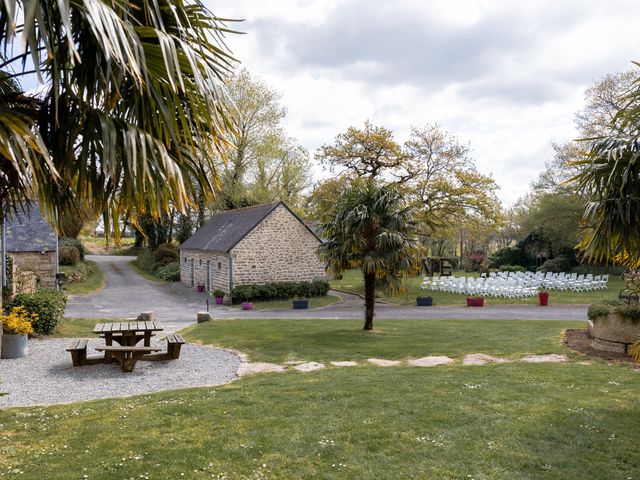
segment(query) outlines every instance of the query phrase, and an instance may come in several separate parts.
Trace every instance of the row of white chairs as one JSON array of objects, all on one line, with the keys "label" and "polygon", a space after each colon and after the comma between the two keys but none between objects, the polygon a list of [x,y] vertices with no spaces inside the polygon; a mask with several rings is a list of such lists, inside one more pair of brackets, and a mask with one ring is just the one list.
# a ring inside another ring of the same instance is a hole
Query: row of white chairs
[{"label": "row of white chairs", "polygon": [[491,272],[490,274],[479,277],[456,277],[452,276],[444,277],[424,277],[421,288],[430,290],[471,295],[478,295],[511,298],[521,298],[533,296],[541,289],[579,292],[606,289],[609,275],[578,274],[531,272]]}]

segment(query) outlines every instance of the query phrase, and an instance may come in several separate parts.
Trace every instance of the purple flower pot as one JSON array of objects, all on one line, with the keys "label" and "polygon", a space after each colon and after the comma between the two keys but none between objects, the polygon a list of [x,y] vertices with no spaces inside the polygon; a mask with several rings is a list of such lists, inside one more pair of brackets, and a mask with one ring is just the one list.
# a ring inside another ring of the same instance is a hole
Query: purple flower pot
[{"label": "purple flower pot", "polygon": [[250,302],[243,302],[241,305],[242,310],[250,310],[253,308],[253,304]]},{"label": "purple flower pot", "polygon": [[224,297],[215,297],[215,304],[219,305],[223,304],[223,301]]}]

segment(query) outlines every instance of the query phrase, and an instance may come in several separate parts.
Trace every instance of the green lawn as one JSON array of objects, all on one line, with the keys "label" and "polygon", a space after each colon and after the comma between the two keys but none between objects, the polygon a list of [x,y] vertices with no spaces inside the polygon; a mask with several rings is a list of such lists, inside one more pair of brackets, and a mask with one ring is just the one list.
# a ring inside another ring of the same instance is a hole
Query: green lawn
[{"label": "green lawn", "polygon": [[97,323],[119,322],[121,320],[113,318],[101,319],[103,318],[64,318],[62,322],[51,336],[58,338],[86,338],[97,337],[97,335],[93,334],[93,329]]},{"label": "green lawn", "polygon": [[586,322],[572,321],[506,321],[502,320],[486,321],[464,320],[379,320],[374,323],[374,330],[370,332],[363,331],[361,320],[222,320],[204,323],[187,328],[182,332],[188,341],[234,348],[248,354],[252,361],[281,362],[288,360],[305,360],[323,362],[334,360],[361,360],[373,357],[396,359],[434,355],[446,355],[459,358],[468,353],[483,353],[508,356],[516,358],[527,353],[567,353],[561,342],[562,328],[583,328]]},{"label": "green lawn", "polygon": [[[100,289],[104,287],[104,275],[102,271],[95,262],[86,260],[85,263],[89,266],[91,271],[85,281],[79,282],[68,283],[64,285],[64,290],[73,295],[83,295]],[[69,274],[77,272],[79,268],[76,266],[60,266],[59,268],[62,273]]]},{"label": "green lawn", "polygon": [[[466,301],[466,295],[420,289],[424,276],[410,278],[408,285],[408,293],[400,296],[390,296],[378,289],[377,295],[380,300],[400,305],[415,305],[416,296],[433,296],[434,305],[450,306],[455,305],[464,305]],[[612,275],[609,280],[607,289],[589,292],[574,292],[550,291],[549,304],[587,304],[609,299],[616,298],[620,291],[624,286],[622,282],[618,276]],[[334,280],[330,282],[332,288],[343,291],[362,295],[364,291],[362,274],[359,269],[345,271],[341,280]],[[500,304],[538,304],[538,298],[509,299],[485,297],[485,305]],[[455,276],[479,276],[478,272],[474,273],[455,272]]]},{"label": "green lawn", "polygon": [[[292,309],[292,299],[287,300],[278,300],[259,302],[253,302],[253,309],[257,310],[266,309]],[[313,297],[308,299],[309,303],[309,308],[314,308],[337,304],[342,301],[339,297],[331,295],[326,295],[322,297]],[[241,305],[236,305],[236,308],[240,309]]]},{"label": "green lawn", "polygon": [[517,364],[474,367],[450,366],[424,369],[408,367],[379,368],[375,367],[335,368],[309,374],[295,373],[254,375],[224,387],[191,389],[128,398],[49,407],[0,410],[0,471],[6,480],[129,479],[381,479],[465,479],[492,480],[637,479],[640,470],[638,397],[639,373],[623,366],[591,365]]}]

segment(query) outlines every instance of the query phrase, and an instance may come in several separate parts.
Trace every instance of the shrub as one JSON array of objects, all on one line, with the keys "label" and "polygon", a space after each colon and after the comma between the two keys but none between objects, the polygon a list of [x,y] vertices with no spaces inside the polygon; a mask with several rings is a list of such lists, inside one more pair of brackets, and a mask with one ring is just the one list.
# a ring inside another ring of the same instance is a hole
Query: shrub
[{"label": "shrub", "polygon": [[490,268],[497,268],[503,265],[519,265],[526,266],[535,264],[535,262],[522,248],[514,247],[506,247],[495,252],[490,258]]},{"label": "shrub", "polygon": [[166,281],[180,281],[180,266],[179,262],[172,262],[165,265],[158,265],[154,272],[154,275],[159,278]]},{"label": "shrub", "polygon": [[69,266],[73,266],[77,265],[80,260],[80,255],[79,251],[76,247],[68,246],[60,246],[58,250],[58,260],[60,265]]},{"label": "shrub", "polygon": [[232,303],[240,303],[246,301],[264,301],[282,299],[290,299],[296,297],[316,297],[326,295],[330,288],[328,282],[318,280],[311,282],[284,282],[270,283],[259,285],[255,284],[239,285],[233,288],[232,295]]},{"label": "shrub", "polygon": [[83,244],[79,239],[67,237],[61,237],[59,240],[59,247],[75,247],[78,251],[80,256],[80,260],[84,260],[86,252],[85,248]]},{"label": "shrub", "polygon": [[169,243],[163,243],[158,246],[154,252],[154,256],[155,262],[163,264],[168,264],[179,260],[179,252],[176,246]]},{"label": "shrub", "polygon": [[52,333],[61,321],[64,315],[67,299],[65,294],[61,291],[53,289],[44,289],[30,294],[19,294],[6,306],[7,312],[15,307],[24,306],[26,311],[31,314],[35,314],[39,317],[32,324],[34,329],[37,333],[46,334]]},{"label": "shrub", "polygon": [[144,271],[151,273],[153,272],[156,263],[154,254],[149,250],[143,250],[138,256],[136,260],[137,266]]},{"label": "shrub", "polygon": [[212,293],[213,297],[224,297],[225,294],[224,291],[223,291],[219,289],[214,289]]},{"label": "shrub", "polygon": [[503,264],[505,265],[500,265],[499,269],[500,271],[509,272],[524,272],[525,270],[524,266],[519,265]]},{"label": "shrub", "polygon": [[567,272],[571,270],[572,266],[572,260],[567,256],[563,255],[559,255],[554,258],[546,261],[544,263],[538,270],[544,272]]}]

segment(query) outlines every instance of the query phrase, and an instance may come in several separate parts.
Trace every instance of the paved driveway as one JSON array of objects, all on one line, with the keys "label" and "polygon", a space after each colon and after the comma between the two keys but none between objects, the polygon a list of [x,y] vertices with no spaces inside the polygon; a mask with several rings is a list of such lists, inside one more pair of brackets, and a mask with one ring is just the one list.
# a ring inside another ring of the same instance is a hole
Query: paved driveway
[{"label": "paved driveway", "polygon": [[66,317],[125,318],[135,317],[143,311],[155,310],[157,318],[167,326],[176,323],[183,327],[194,322],[198,311],[206,310],[206,296],[198,293],[192,288],[179,282],[167,283],[158,283],[147,280],[132,270],[129,264],[136,257],[91,255],[86,258],[97,263],[105,275],[105,289],[86,295],[73,296],[69,299]]},{"label": "paved driveway", "polygon": [[[168,329],[179,329],[195,322],[196,312],[206,310],[206,295],[197,293],[193,288],[177,282],[168,284],[151,282],[131,270],[129,263],[134,257],[116,256],[88,256],[90,260],[95,261],[105,273],[106,286],[103,290],[88,295],[71,297],[67,310],[67,316],[73,317],[124,318],[137,316],[142,311],[153,310]],[[490,305],[480,308],[456,307],[399,307],[379,303],[376,307],[376,319],[521,319],[544,320],[586,320],[587,307],[583,305],[562,305],[543,307],[532,305]],[[237,308],[211,305],[210,310],[213,318],[307,318],[311,319],[334,318],[360,319],[363,315],[363,301],[354,295],[341,294],[344,300],[341,304],[308,310],[272,310],[242,311]]]}]

